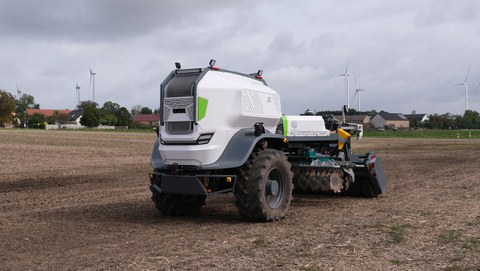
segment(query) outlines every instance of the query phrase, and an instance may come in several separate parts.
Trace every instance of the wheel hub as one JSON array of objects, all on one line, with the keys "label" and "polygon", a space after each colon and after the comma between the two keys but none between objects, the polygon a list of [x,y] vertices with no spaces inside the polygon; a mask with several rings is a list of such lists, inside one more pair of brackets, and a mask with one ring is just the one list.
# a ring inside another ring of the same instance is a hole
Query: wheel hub
[{"label": "wheel hub", "polygon": [[277,196],[279,192],[279,185],[277,181],[275,180],[268,180],[267,183],[267,191],[268,195]]}]

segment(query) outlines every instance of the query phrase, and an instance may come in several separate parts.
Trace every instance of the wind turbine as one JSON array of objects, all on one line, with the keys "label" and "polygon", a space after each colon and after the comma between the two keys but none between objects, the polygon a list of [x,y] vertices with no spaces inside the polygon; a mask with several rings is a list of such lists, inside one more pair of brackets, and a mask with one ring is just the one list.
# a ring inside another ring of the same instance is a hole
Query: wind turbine
[{"label": "wind turbine", "polygon": [[21,92],[18,86],[18,83],[16,83],[17,97],[17,99],[20,99]]},{"label": "wind turbine", "polygon": [[470,65],[467,72],[464,82],[462,83],[454,84],[457,85],[463,85],[465,89],[465,111],[469,109],[468,104],[468,85],[467,81],[470,69],[471,69],[471,63]]},{"label": "wind turbine", "polygon": [[360,112],[360,92],[365,90],[363,89],[358,88],[356,77],[354,77],[355,85],[355,93],[352,99],[352,103],[353,102],[356,95],[358,94],[358,112]]},{"label": "wind turbine", "polygon": [[96,74],[91,67],[89,67],[90,75],[90,79],[89,88],[91,83],[92,85],[92,77],[93,79],[93,93],[92,98],[93,100],[91,101],[95,102],[95,76]]},{"label": "wind turbine", "polygon": [[349,55],[346,66],[345,71],[343,74],[337,75],[339,76],[343,76],[345,81],[346,81],[347,89],[347,108],[350,108],[349,89],[349,79],[350,75],[348,71],[350,57],[350,53]]},{"label": "wind turbine", "polygon": [[80,85],[79,87],[78,82],[76,82],[76,89],[77,103],[80,104]]}]

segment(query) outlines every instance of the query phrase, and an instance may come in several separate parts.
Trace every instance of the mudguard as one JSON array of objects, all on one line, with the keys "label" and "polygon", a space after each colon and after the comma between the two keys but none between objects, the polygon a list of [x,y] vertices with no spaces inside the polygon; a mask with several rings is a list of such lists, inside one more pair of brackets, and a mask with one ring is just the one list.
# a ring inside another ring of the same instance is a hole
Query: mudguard
[{"label": "mudguard", "polygon": [[151,157],[151,164],[153,169],[161,169],[166,168],[166,166],[163,162],[163,160],[159,152],[159,139],[158,137],[154,144]]}]

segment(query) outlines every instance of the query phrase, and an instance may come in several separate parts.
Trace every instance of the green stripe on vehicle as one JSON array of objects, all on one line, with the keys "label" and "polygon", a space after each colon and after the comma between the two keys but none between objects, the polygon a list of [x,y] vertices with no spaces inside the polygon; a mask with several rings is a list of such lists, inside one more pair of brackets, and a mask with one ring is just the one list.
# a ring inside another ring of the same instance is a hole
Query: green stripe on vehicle
[{"label": "green stripe on vehicle", "polygon": [[284,136],[287,136],[288,132],[288,121],[286,116],[284,115],[282,115],[282,120],[283,128]]},{"label": "green stripe on vehicle", "polygon": [[208,99],[202,98],[203,97],[198,97],[197,108],[197,121],[199,121],[205,117],[208,103]]}]

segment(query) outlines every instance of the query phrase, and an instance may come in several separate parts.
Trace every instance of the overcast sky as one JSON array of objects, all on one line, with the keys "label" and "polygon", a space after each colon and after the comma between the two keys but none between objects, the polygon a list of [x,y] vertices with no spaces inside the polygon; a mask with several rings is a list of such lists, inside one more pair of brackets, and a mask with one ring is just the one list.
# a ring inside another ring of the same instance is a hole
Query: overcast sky
[{"label": "overcast sky", "polygon": [[[183,67],[206,67],[211,58],[216,59],[218,67],[248,73],[263,69],[266,82],[281,94],[284,114],[299,114],[308,108],[314,110],[336,110],[346,103],[346,85],[344,79],[338,75],[343,73],[350,54],[350,101],[355,93],[355,76],[359,87],[366,90],[361,93],[361,109],[405,113],[446,113],[463,114],[465,107],[465,87],[453,85],[463,82],[470,64],[471,68],[468,78],[470,109],[480,112],[480,0],[399,0],[395,1],[371,0],[289,1],[285,0],[255,1],[188,0],[184,1],[138,0],[72,0],[0,0],[0,88],[16,94],[16,83],[22,92],[33,95],[43,109],[72,109],[76,106],[75,83],[81,86],[81,100],[91,99],[93,91],[89,87],[89,65],[96,73],[95,101],[101,106],[109,100],[131,109],[135,104],[157,109],[159,105],[159,85],[174,67],[174,62],[179,61]],[[349,106],[357,108],[357,98]]]}]

